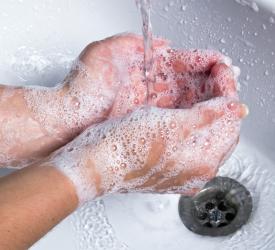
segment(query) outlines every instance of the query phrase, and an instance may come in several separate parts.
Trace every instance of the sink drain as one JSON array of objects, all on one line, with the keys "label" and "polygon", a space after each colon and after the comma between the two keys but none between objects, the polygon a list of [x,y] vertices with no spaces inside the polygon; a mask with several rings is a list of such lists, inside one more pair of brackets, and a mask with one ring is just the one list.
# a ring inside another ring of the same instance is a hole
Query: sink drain
[{"label": "sink drain", "polygon": [[248,190],[238,182],[233,179],[226,177],[216,177],[206,184],[200,192],[193,197],[180,196],[179,205],[179,214],[181,219],[186,227],[193,232],[201,235],[218,236],[225,236],[233,233],[245,224],[249,218],[252,210],[252,198]]}]

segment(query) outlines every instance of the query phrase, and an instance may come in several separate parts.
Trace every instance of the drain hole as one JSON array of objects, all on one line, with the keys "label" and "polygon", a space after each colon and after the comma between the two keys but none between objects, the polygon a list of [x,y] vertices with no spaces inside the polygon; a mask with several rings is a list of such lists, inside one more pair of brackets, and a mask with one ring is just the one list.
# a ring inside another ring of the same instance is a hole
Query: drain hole
[{"label": "drain hole", "polygon": [[222,200],[224,197],[224,193],[222,192],[218,192],[216,195],[216,199],[218,200]]},{"label": "drain hole", "polygon": [[247,222],[252,210],[252,198],[248,190],[243,185],[232,179],[227,177],[216,177],[206,184],[202,190],[193,197],[181,196],[179,203],[179,214],[182,221],[188,229],[198,234],[212,236],[222,236],[229,235],[235,232]]},{"label": "drain hole", "polygon": [[203,226],[210,228],[212,228],[213,227],[211,223],[209,222],[205,223]]},{"label": "drain hole", "polygon": [[235,214],[231,213],[227,213],[225,217],[227,219],[225,220],[231,221],[235,218]]},{"label": "drain hole", "polygon": [[226,205],[225,205],[224,201],[223,201],[219,203],[218,208],[220,211],[226,211],[227,209]]},{"label": "drain hole", "polygon": [[200,213],[199,215],[198,213],[198,218],[201,220],[205,220],[207,217],[207,213]]},{"label": "drain hole", "polygon": [[214,208],[216,206],[211,202],[207,202],[205,205],[205,209],[208,210],[210,210]]},{"label": "drain hole", "polygon": [[228,225],[228,223],[222,223],[217,226],[219,227],[223,227]]}]

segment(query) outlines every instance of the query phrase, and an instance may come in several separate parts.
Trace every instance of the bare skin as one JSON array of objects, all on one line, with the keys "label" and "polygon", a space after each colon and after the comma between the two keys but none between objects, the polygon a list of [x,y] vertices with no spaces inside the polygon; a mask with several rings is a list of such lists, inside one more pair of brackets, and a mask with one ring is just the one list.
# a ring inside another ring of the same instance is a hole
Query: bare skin
[{"label": "bare skin", "polygon": [[[81,135],[43,161],[27,167],[9,176],[0,178],[0,219],[0,245],[8,249],[26,249],[46,233],[59,222],[76,209],[79,201],[77,186],[56,169],[57,157],[66,158],[71,151],[71,162],[76,164],[81,174],[87,177],[88,183],[95,191],[94,197],[116,192],[167,192],[191,194],[197,192],[202,182],[192,186],[188,184],[197,178],[205,182],[215,176],[217,169],[230,154],[238,142],[240,121],[247,115],[247,108],[239,102],[236,90],[236,82],[230,67],[221,62],[221,54],[192,51],[175,51],[170,49],[165,41],[159,40],[155,41],[156,55],[156,64],[154,70],[157,76],[149,85],[149,105],[161,108],[152,107],[134,110],[145,103],[145,84],[142,72],[142,38],[130,35],[109,38],[102,42],[90,44],[81,54],[80,58],[85,70],[77,66],[60,87],[51,90],[2,87],[0,91],[0,138],[4,145],[0,153],[0,166],[12,165],[16,166],[47,156],[56,149],[70,141],[78,134],[85,130]],[[91,85],[100,82],[100,86],[96,86],[102,101],[101,105],[92,105],[82,117],[78,111],[84,93],[89,97],[96,94],[90,92]],[[135,140],[146,148],[146,154],[140,154],[138,163],[132,162],[135,148],[127,147],[126,132],[129,137],[129,143]],[[78,123],[65,123],[66,113],[62,111],[68,109],[73,110],[68,121],[81,119]],[[39,96],[39,103],[35,103],[35,108],[28,103],[26,97]],[[106,136],[110,131],[117,139],[115,145],[110,145]],[[188,143],[197,143],[192,154]],[[54,113],[45,112],[57,106],[58,110]],[[171,132],[170,136],[164,135],[168,125]],[[194,134],[201,134],[199,141],[193,139]],[[120,154],[112,154],[113,149],[120,149]],[[162,55],[163,49],[168,53],[164,61]],[[123,58],[127,58],[127,63],[123,65]],[[85,144],[81,143],[86,135]],[[104,159],[104,166],[99,160]],[[138,123],[133,122],[138,117]],[[129,131],[136,131],[129,135]]]},{"label": "bare skin", "polygon": [[27,249],[49,231],[57,224],[76,209],[78,204],[78,200],[73,186],[67,178],[63,176],[60,172],[50,166],[44,166],[34,165],[18,171],[6,177],[0,178],[0,218],[0,248],[7,250],[17,250]]}]

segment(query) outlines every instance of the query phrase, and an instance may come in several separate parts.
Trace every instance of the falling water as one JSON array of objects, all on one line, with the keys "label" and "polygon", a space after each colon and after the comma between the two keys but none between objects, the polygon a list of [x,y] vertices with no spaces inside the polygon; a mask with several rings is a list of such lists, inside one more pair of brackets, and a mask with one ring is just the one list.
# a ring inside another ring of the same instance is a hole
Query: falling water
[{"label": "falling water", "polygon": [[142,29],[144,41],[144,73],[146,86],[147,90],[146,97],[146,101],[148,101],[148,95],[149,91],[148,88],[148,84],[151,78],[151,71],[153,64],[153,55],[152,34],[152,28],[150,16],[151,6],[151,1],[149,0],[136,0],[137,7],[139,8],[141,14],[142,20]]}]

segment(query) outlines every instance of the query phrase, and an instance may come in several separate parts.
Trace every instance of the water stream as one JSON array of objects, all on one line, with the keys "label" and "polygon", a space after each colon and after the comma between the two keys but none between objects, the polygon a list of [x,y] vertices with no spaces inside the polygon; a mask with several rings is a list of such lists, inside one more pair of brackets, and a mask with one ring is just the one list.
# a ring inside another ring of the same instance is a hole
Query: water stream
[{"label": "water stream", "polygon": [[150,14],[151,10],[151,1],[149,0],[136,0],[136,2],[137,6],[140,11],[142,20],[142,30],[144,41],[144,70],[145,82],[147,89],[146,98],[146,102],[148,102],[148,97],[149,91],[148,86],[149,82],[152,77],[151,72],[153,64],[153,46],[152,41],[153,37],[152,32],[152,27]]}]

